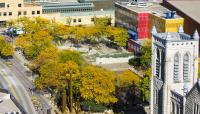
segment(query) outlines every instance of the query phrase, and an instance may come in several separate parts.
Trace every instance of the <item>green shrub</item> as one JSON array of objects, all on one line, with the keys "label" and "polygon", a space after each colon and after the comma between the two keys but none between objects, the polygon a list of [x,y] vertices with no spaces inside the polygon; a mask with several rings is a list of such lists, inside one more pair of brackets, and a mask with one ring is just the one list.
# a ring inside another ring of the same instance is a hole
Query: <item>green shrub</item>
[{"label": "green shrub", "polygon": [[141,61],[140,58],[136,58],[132,57],[134,58],[129,59],[129,65],[136,66],[134,67],[139,67],[141,65]]},{"label": "green shrub", "polygon": [[86,111],[95,112],[104,112],[106,109],[106,107],[102,105],[94,103],[95,102],[89,101],[83,101],[82,103],[81,101],[81,106],[82,110]]}]

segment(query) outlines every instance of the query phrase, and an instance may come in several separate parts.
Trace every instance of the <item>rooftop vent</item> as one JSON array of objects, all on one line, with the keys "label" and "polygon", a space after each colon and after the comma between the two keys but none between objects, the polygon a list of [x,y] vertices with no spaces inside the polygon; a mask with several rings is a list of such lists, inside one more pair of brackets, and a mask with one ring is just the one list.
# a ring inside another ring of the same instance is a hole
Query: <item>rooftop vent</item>
[{"label": "rooftop vent", "polygon": [[165,16],[163,16],[167,19],[171,19],[175,18],[176,11],[168,11],[164,12]]}]

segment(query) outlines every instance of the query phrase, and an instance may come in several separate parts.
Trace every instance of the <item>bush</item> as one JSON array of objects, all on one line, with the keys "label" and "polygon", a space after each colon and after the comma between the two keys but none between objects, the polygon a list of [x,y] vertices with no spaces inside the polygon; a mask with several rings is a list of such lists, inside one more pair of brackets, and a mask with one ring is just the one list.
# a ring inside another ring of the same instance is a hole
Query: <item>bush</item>
[{"label": "bush", "polygon": [[98,104],[95,103],[91,101],[84,101],[82,102],[81,103],[81,109],[85,111],[96,112],[104,112],[107,108],[105,106]]},{"label": "bush", "polygon": [[134,67],[139,67],[141,65],[141,61],[140,58],[136,58],[132,57],[134,58],[129,59],[129,65],[136,66]]}]

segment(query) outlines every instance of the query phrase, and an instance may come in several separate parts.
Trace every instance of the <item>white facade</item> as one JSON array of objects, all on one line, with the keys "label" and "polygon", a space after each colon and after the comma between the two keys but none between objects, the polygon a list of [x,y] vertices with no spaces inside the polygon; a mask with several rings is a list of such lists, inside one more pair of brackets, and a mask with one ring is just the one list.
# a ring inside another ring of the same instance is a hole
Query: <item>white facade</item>
[{"label": "white facade", "polygon": [[194,35],[193,37],[190,36],[186,34],[181,31],[182,29],[179,30],[179,33],[157,33],[155,28],[154,28],[153,32],[152,59],[152,68],[151,91],[151,114],[184,114],[184,104],[185,100],[184,96],[190,91],[192,87],[196,84],[198,76],[198,58],[199,42],[199,38]]}]

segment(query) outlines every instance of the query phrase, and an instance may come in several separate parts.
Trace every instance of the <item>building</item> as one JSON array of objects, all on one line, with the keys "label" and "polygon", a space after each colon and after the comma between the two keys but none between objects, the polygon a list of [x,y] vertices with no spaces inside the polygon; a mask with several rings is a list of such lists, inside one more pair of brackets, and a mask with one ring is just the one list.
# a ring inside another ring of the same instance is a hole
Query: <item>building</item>
[{"label": "building", "polygon": [[115,25],[118,26],[126,28],[128,31],[129,37],[128,46],[128,50],[131,51],[135,51],[137,54],[138,46],[142,45],[143,40],[147,38],[151,38],[151,30],[153,26],[156,26],[159,32],[174,32],[178,31],[179,26],[183,26],[184,22],[184,19],[177,15],[176,14],[176,13],[169,10],[162,6],[161,5],[148,2],[144,2],[140,3],[136,2],[116,2],[115,5],[116,8],[115,13]]},{"label": "building", "polygon": [[28,114],[24,109],[17,101],[14,97],[8,90],[4,89],[0,89],[0,114]]},{"label": "building", "polygon": [[92,12],[94,7],[94,4],[92,3],[41,3],[43,4],[39,3],[42,5],[42,12],[46,14],[49,13],[70,13],[74,12],[72,13],[79,12]]},{"label": "building", "polygon": [[179,29],[178,34],[177,32],[157,33],[156,27],[153,27],[152,34],[153,34],[152,45],[152,67],[151,90],[151,114],[199,114],[200,112],[199,103],[200,105],[200,89],[199,91],[200,84],[200,80],[198,83],[198,65],[199,35],[196,30],[192,36],[184,33],[182,25]]},{"label": "building", "polygon": [[24,16],[31,17],[35,17],[39,16],[49,19],[53,19],[60,20],[60,14],[58,13],[51,13],[47,15],[42,13],[42,6],[34,4],[27,4],[22,1],[24,0],[1,0],[0,3],[0,26],[5,26],[7,21],[12,20],[18,19],[20,17]]},{"label": "building", "polygon": [[167,0],[165,1],[164,1],[163,5],[168,8],[172,10],[173,10],[177,11],[178,15],[182,16],[183,18],[184,16],[184,29],[186,33],[192,35],[194,30],[197,29],[200,34],[200,0]]},{"label": "building", "polygon": [[94,19],[95,17],[99,18],[106,17],[111,18],[111,22],[113,26],[114,25],[115,19],[114,15],[114,11],[95,11],[91,12],[85,12],[69,13],[61,13],[62,20],[60,21],[63,23],[67,25],[76,26],[81,25],[85,25],[89,26],[94,25]]}]

